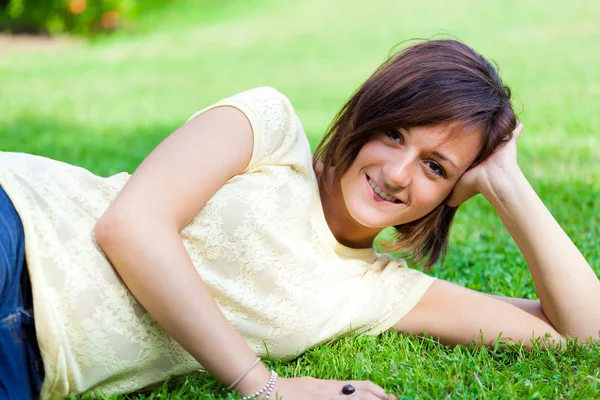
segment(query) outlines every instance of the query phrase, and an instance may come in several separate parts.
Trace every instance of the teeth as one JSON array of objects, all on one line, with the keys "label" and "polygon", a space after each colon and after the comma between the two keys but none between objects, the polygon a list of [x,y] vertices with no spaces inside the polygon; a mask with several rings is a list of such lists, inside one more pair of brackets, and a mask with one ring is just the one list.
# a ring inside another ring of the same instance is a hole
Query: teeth
[{"label": "teeth", "polygon": [[390,194],[389,194],[384,191],[379,187],[369,178],[369,183],[377,194],[381,196],[384,199],[388,201],[393,202],[399,203],[400,201]]}]

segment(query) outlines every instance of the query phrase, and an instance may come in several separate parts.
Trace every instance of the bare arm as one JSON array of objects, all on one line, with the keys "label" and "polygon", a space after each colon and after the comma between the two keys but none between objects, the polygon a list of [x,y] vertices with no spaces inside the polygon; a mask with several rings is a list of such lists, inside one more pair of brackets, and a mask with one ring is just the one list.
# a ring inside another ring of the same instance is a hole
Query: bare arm
[{"label": "bare arm", "polygon": [[538,197],[518,166],[516,142],[523,128],[519,123],[515,130],[513,139],[482,164],[464,174],[457,185],[449,203],[460,203],[476,193],[481,193],[492,205],[525,258],[530,269],[544,315],[556,330],[562,335],[567,335],[581,339],[598,338],[600,329],[600,309],[596,306],[600,300],[600,284],[593,270]]},{"label": "bare arm", "polygon": [[600,323],[600,284],[593,270],[538,197],[516,163],[512,167],[489,171],[491,179],[482,186],[482,193],[495,209],[528,263],[544,314],[560,334],[585,339],[599,337]]},{"label": "bare arm", "polygon": [[[96,225],[95,231],[97,239],[130,291],[152,316],[209,372],[227,385],[235,381],[255,360],[256,356],[240,335],[224,316],[194,266],[178,234],[198,213],[206,203],[223,184],[246,168],[251,157],[253,141],[252,128],[242,112],[232,107],[220,107],[200,115],[173,133],[146,158]],[[326,381],[305,377],[278,380],[272,396],[281,395],[290,400],[342,398],[341,389],[345,383],[331,380]],[[266,385],[270,375],[264,364],[260,363],[235,387],[246,396]],[[380,399],[388,398],[382,388],[368,381],[353,382],[358,392]]]},{"label": "bare arm", "polygon": [[483,335],[485,343],[493,343],[499,336],[531,345],[530,340],[550,335],[550,342],[558,343],[567,335],[585,340],[599,337],[600,325],[600,284],[594,272],[576,247],[553,218],[522,173],[516,162],[516,140],[523,126],[519,126],[515,131],[515,138],[484,163],[463,175],[448,203],[455,206],[463,202],[476,193],[482,193],[495,209],[527,261],[540,301],[486,295],[443,281],[434,282],[413,310],[395,325],[395,329],[400,332],[427,333],[451,344],[467,344]]},{"label": "bare arm", "polygon": [[[192,263],[179,236],[179,231],[190,222],[215,192],[231,177],[243,171],[251,157],[253,139],[251,126],[242,113],[235,109],[224,107],[209,111],[195,118],[172,134],[151,153],[136,171],[97,224],[95,230],[97,239],[132,294],[181,345],[216,377],[227,384],[232,383],[257,357],[235,329],[225,318]],[[264,364],[260,364],[237,386],[246,394],[261,387],[268,379],[269,374]]]}]

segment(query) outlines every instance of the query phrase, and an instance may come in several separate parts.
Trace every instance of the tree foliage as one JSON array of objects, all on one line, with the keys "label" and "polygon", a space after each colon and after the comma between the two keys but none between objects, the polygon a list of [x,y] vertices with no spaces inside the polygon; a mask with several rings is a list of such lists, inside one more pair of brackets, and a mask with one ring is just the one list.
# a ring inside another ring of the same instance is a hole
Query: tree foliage
[{"label": "tree foliage", "polygon": [[148,8],[157,6],[157,1],[131,0],[0,0],[0,30],[12,33],[43,33],[47,34],[68,33],[86,35],[114,30],[122,27],[125,21],[133,19],[141,12]]}]

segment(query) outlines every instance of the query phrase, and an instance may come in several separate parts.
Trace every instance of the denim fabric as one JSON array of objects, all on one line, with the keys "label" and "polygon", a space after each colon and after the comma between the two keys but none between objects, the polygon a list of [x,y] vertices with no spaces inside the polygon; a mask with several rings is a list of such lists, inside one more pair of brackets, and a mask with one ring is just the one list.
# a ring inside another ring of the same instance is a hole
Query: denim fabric
[{"label": "denim fabric", "polygon": [[26,400],[38,398],[44,373],[36,337],[33,316],[31,287],[26,267],[24,249],[24,235],[22,223],[12,203],[0,186],[0,399],[12,400],[13,399]]}]

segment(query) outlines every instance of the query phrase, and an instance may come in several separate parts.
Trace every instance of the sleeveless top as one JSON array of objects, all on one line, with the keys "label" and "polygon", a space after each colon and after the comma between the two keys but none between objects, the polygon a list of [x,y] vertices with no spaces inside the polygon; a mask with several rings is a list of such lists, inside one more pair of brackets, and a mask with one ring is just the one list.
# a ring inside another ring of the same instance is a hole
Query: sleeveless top
[{"label": "sleeveless top", "polygon": [[[254,136],[254,146],[250,163],[243,173],[232,178],[218,190],[192,222],[181,231],[181,238],[197,270],[226,317],[258,356],[291,360],[311,347],[352,333],[376,335],[390,328],[418,302],[434,278],[409,268],[403,260],[377,254],[373,248],[353,249],[339,244],[329,229],[324,216],[309,143],[299,120],[289,100],[273,88],[261,87],[231,96],[199,112],[226,105],[240,109],[250,121]],[[94,225],[129,178],[130,174],[122,173],[106,178],[97,176],[84,169],[42,157],[19,153],[0,152],[0,183],[15,205],[24,225],[27,262],[33,289],[36,331],[46,373],[42,389],[42,399],[55,399],[92,389],[108,394],[133,391],[164,380],[171,376],[189,373],[203,368],[164,331],[129,292],[95,240],[93,232]]]}]

